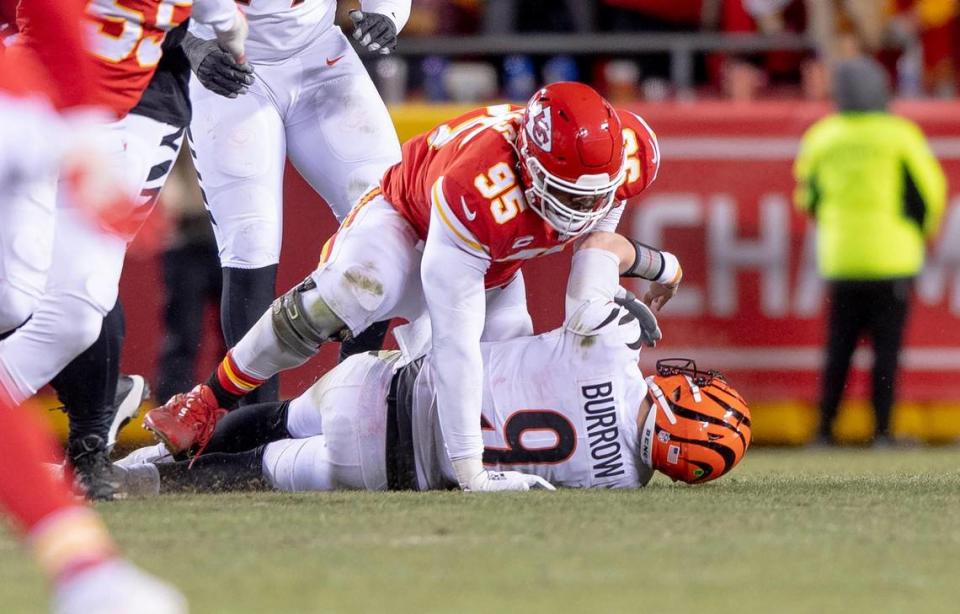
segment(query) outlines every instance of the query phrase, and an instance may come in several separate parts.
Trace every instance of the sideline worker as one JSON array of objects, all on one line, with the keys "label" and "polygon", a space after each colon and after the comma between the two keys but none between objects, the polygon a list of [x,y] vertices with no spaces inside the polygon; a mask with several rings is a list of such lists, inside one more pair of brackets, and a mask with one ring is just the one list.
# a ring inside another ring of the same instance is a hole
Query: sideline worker
[{"label": "sideline worker", "polygon": [[872,401],[875,414],[875,443],[890,443],[890,414],[895,395],[895,376],[913,281],[924,263],[925,239],[936,233],[946,202],[946,179],[921,130],[913,122],[888,112],[889,86],[885,70],[872,59],[858,58],[838,64],[833,75],[833,93],[839,111],[816,122],[804,135],[794,169],[797,181],[796,204],[815,220],[818,233],[817,258],[819,271],[829,284],[829,315],[826,363],[822,378],[819,437],[823,443],[833,443],[832,427],[843,392],[852,355],[861,334],[869,334],[873,342]]}]

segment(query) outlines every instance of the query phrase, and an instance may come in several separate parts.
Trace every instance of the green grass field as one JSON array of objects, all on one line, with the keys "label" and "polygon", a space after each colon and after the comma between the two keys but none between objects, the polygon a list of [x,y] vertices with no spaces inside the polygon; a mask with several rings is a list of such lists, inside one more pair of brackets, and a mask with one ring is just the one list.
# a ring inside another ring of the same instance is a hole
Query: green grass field
[{"label": "green grass field", "polygon": [[[179,497],[111,503],[99,507],[126,552],[140,564],[175,581],[188,595],[195,612],[691,612],[960,612],[960,448],[941,449],[806,451],[752,450],[732,475],[702,487],[677,486],[659,478],[641,492],[610,491],[479,495],[456,493],[353,493],[290,495],[274,493]],[[7,533],[0,535],[0,612],[41,612],[45,602],[42,583],[34,567]]]}]

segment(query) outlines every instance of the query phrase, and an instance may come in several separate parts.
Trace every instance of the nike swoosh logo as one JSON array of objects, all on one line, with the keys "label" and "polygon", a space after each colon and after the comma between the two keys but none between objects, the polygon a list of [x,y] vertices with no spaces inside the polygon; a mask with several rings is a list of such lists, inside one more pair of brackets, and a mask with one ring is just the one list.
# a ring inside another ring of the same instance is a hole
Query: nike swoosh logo
[{"label": "nike swoosh logo", "polygon": [[461,197],[461,204],[465,215],[470,222],[476,219],[477,214],[468,208],[464,197]]},{"label": "nike swoosh logo", "polygon": [[342,55],[331,59],[327,57],[326,62],[327,66],[333,66],[341,60],[346,55]]}]

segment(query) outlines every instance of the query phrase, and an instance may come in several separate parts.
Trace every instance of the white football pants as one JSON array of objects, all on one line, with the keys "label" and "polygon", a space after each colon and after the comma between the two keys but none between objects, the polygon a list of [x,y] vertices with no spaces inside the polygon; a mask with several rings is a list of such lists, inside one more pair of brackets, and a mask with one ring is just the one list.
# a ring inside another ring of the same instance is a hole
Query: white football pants
[{"label": "white football pants", "polygon": [[358,197],[370,186],[378,183],[387,168],[400,160],[400,147],[391,119],[361,61],[339,28],[331,27],[310,46],[286,60],[273,63],[254,63],[255,82],[246,94],[230,100],[206,90],[194,77],[191,82],[193,113],[190,135],[195,161],[208,208],[213,216],[222,266],[243,269],[261,268],[278,263],[281,245],[283,200],[283,174],[287,156],[305,179],[326,201],[341,221]]},{"label": "white football pants", "polygon": [[[4,218],[3,234],[14,239],[1,241],[3,277],[0,281],[0,297],[17,296],[19,300],[5,300],[0,306],[1,320],[17,325],[31,318],[0,344],[0,364],[9,393],[18,403],[31,397],[99,337],[103,317],[116,303],[120,277],[128,239],[103,230],[74,207],[55,185],[34,186],[27,201],[13,205],[15,228],[8,227]],[[96,136],[102,137],[98,150],[114,168],[113,176],[122,178],[139,207],[130,214],[144,220],[152,208],[182,144],[184,129],[132,114],[99,129]],[[20,237],[31,237],[30,253],[25,253]]]},{"label": "white football pants", "polygon": [[394,352],[377,355],[368,353],[352,357],[329,372],[299,397],[291,401],[288,412],[287,429],[294,438],[270,443],[265,448],[263,459],[263,474],[273,487],[285,491],[324,491],[345,489],[386,490],[386,402],[395,360],[383,358]]}]

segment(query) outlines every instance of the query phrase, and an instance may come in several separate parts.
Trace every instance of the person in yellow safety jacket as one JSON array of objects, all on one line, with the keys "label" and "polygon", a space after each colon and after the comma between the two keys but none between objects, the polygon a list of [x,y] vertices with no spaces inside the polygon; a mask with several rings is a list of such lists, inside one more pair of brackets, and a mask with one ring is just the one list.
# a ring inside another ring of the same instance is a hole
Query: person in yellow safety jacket
[{"label": "person in yellow safety jacket", "polygon": [[839,111],[816,122],[804,135],[794,169],[797,182],[796,205],[815,219],[817,230],[817,265],[829,286],[829,307],[827,352],[821,385],[819,441],[833,443],[832,427],[844,389],[851,358],[860,335],[868,334],[873,342],[872,402],[876,418],[874,441],[879,444],[891,443],[890,420],[899,355],[913,281],[924,265],[925,242],[937,231],[946,202],[946,181],[940,165],[917,124],[888,112],[889,86],[886,71],[872,59],[860,58],[839,63],[833,73],[834,100]]}]

